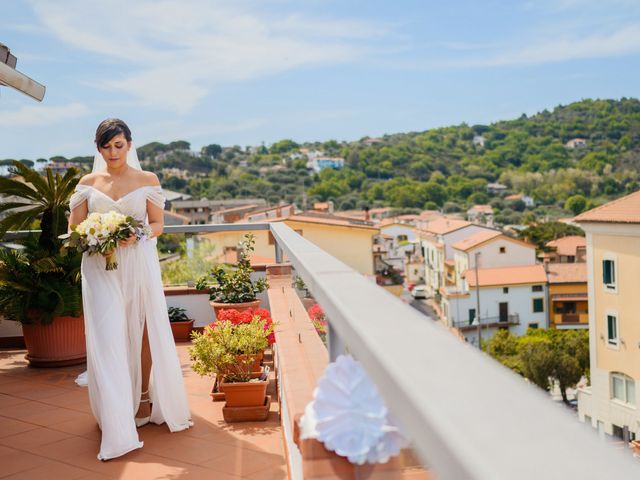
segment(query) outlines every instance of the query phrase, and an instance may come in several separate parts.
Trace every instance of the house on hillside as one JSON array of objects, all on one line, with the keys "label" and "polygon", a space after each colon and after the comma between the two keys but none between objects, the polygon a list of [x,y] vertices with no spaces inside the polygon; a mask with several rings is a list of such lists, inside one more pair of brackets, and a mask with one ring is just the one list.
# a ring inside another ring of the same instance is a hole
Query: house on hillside
[{"label": "house on hillside", "polygon": [[484,136],[480,135],[475,135],[473,138],[472,143],[475,147],[484,148],[486,139],[485,138]]},{"label": "house on hillside", "polygon": [[507,201],[517,201],[519,200],[523,202],[525,206],[529,208],[533,208],[535,206],[535,202],[533,198],[524,194],[520,193],[521,194],[515,194],[506,196],[505,199]]},{"label": "house on hillside", "polygon": [[448,287],[443,290],[451,290],[443,296],[442,308],[445,322],[448,326],[457,328],[470,343],[477,345],[478,303],[476,289],[479,289],[480,318],[482,341],[492,337],[498,329],[507,329],[515,335],[522,335],[530,328],[547,328],[546,274],[543,266],[538,264],[534,265],[514,266],[495,268],[484,268],[481,263],[477,271],[479,280],[476,279],[476,269],[470,268],[462,273],[462,288]]},{"label": "house on hillside", "polygon": [[467,220],[473,223],[485,225],[490,227],[494,227],[494,217],[493,208],[489,205],[475,205],[468,210],[467,211]]},{"label": "house on hillside", "polygon": [[417,230],[422,246],[425,264],[425,283],[428,297],[436,297],[436,301],[440,296],[440,288],[446,285],[446,277],[452,277],[446,273],[451,271],[454,257],[453,244],[476,233],[493,229],[463,220],[446,217],[442,217],[427,223],[425,228]]},{"label": "house on hillside", "polygon": [[567,236],[546,243],[545,246],[551,250],[548,252],[543,252],[541,255],[541,260],[551,263],[565,263],[586,262],[586,238],[582,236]]},{"label": "house on hillside", "polygon": [[586,263],[548,263],[546,267],[548,279],[549,298],[551,305],[549,311],[550,328],[563,329],[588,329],[588,303],[587,270]]},{"label": "house on hillside", "polygon": [[338,157],[318,156],[309,161],[309,167],[312,168],[317,174],[321,171],[326,168],[339,169],[343,168],[345,161],[343,157]]},{"label": "house on hillside", "polygon": [[565,147],[571,149],[582,148],[587,147],[587,140],[583,138],[574,138],[565,143]]},{"label": "house on hillside", "polygon": [[486,188],[488,193],[494,195],[501,195],[505,193],[507,191],[508,187],[505,185],[498,183],[489,183]]}]

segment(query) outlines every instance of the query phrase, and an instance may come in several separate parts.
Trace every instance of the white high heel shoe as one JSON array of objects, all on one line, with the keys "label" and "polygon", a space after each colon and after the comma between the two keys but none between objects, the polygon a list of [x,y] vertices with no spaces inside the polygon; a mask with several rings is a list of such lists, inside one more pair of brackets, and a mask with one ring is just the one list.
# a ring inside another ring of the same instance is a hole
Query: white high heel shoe
[{"label": "white high heel shoe", "polygon": [[[135,417],[135,423],[137,428],[141,427],[149,423],[150,421],[150,414],[149,416],[138,418],[140,417]],[[150,402],[149,398],[145,399],[141,399],[139,403]],[[141,396],[147,394],[148,394],[148,390],[146,391],[141,393]]]}]

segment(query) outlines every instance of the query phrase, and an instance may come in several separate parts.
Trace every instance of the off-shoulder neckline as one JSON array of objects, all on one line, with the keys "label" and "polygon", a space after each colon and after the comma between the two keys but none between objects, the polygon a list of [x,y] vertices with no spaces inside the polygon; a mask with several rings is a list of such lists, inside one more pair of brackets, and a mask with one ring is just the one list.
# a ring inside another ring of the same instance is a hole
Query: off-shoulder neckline
[{"label": "off-shoulder neckline", "polygon": [[101,194],[105,197],[111,200],[112,202],[117,203],[137,191],[146,188],[154,188],[161,189],[161,186],[157,185],[147,185],[138,187],[128,192],[116,200],[104,192],[90,185],[77,185],[78,188],[82,187],[85,188],[89,188]]}]

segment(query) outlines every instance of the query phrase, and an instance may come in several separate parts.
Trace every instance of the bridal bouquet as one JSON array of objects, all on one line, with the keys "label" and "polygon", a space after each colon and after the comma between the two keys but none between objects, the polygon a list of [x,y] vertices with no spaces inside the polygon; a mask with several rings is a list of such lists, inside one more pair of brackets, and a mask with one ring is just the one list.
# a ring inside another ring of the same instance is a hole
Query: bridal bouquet
[{"label": "bridal bouquet", "polygon": [[129,216],[123,215],[114,211],[103,213],[90,213],[87,218],[78,225],[71,225],[71,232],[60,236],[63,241],[63,249],[73,248],[80,252],[87,252],[91,255],[98,254],[106,254],[106,270],[114,270],[118,267],[115,250],[119,241],[129,238],[133,234],[139,241],[149,238],[151,234],[150,226]]}]

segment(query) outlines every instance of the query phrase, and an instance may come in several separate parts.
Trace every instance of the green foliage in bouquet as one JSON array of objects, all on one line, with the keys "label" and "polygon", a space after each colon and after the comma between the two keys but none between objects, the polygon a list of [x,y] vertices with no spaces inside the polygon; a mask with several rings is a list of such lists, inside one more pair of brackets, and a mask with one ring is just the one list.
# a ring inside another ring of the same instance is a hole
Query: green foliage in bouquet
[{"label": "green foliage in bouquet", "polygon": [[50,323],[55,316],[79,316],[82,312],[80,271],[81,255],[74,252],[60,253],[61,243],[58,236],[67,231],[67,214],[69,210],[69,200],[78,181],[78,171],[70,168],[65,175],[55,174],[48,168],[44,177],[19,162],[13,162],[14,172],[22,177],[24,181],[0,177],[0,190],[4,195],[13,196],[14,200],[0,205],[0,212],[7,212],[7,216],[0,222],[0,238],[4,237],[7,231],[23,229],[38,218],[41,232],[24,240],[20,250],[0,250],[0,314],[5,318],[25,323]]},{"label": "green foliage in bouquet", "polygon": [[255,300],[258,294],[268,288],[268,284],[266,279],[251,280],[251,275],[253,270],[250,264],[249,255],[255,248],[255,239],[253,234],[247,234],[241,244],[239,261],[235,267],[228,265],[224,266],[220,265],[215,266],[208,275],[200,278],[195,286],[199,290],[203,290],[208,289],[210,293],[210,300],[222,303],[241,303]]}]

